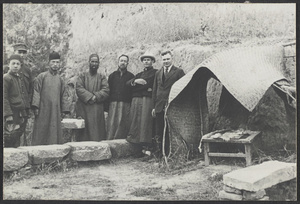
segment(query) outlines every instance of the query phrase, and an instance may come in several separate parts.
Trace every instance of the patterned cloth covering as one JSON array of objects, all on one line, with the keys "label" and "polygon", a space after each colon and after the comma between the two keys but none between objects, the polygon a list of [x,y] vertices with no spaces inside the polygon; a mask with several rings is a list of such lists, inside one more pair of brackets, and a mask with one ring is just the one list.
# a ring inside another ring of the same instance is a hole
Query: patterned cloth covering
[{"label": "patterned cloth covering", "polygon": [[198,65],[175,83],[172,87],[169,96],[169,102],[166,108],[166,122],[170,128],[169,139],[169,145],[166,145],[166,134],[163,138],[163,146],[168,149],[168,154],[163,154],[169,158],[178,157],[178,154],[191,154],[191,150],[198,146],[202,135],[208,134],[208,108],[206,94],[207,82],[212,77],[216,78],[245,108],[251,112],[255,107],[268,89],[273,83],[279,80],[286,80],[282,73],[284,68],[283,58],[284,54],[283,47],[279,45],[271,46],[245,47],[231,49],[215,54]]},{"label": "patterned cloth covering", "polygon": [[170,92],[169,99],[169,104],[179,95],[191,80],[197,70],[206,67],[213,73],[233,96],[246,108],[250,111],[252,111],[267,90],[274,82],[285,78],[281,72],[283,68],[283,46],[261,46],[259,47],[251,47],[239,48],[228,50],[218,53],[207,59],[197,66],[174,84]]}]

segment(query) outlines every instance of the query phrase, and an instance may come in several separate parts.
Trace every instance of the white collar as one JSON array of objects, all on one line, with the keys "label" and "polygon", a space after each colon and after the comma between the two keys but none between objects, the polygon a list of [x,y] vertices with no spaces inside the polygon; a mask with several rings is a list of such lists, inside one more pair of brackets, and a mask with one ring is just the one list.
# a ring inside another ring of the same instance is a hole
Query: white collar
[{"label": "white collar", "polygon": [[[168,68],[168,72],[170,72],[170,71],[173,66],[173,64],[171,64]],[[164,71],[165,71],[167,67],[164,66]]]}]

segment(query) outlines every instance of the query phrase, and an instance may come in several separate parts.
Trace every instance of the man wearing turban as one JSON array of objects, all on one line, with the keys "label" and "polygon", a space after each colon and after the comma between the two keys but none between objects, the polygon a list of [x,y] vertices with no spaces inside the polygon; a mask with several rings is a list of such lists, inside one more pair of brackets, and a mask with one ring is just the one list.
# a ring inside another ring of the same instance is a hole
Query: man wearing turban
[{"label": "man wearing turban", "polygon": [[109,94],[109,86],[107,80],[103,74],[97,73],[99,66],[99,57],[96,53],[89,56],[89,71],[83,73],[79,75],[77,80],[76,87],[76,91],[78,98],[76,106],[77,117],[82,117],[85,121],[85,128],[78,131],[77,140],[80,141],[98,141],[105,140],[106,138],[105,120],[104,113],[104,109],[103,102],[108,98]]},{"label": "man wearing turban", "polygon": [[67,93],[65,88],[63,80],[60,76],[58,72],[60,68],[60,55],[56,52],[52,52],[49,57],[49,70],[38,75],[34,82],[34,87],[32,103],[32,107],[35,117],[32,140],[32,145],[42,145],[59,144],[63,143],[62,134],[61,121],[61,117],[64,117],[65,114],[69,113],[69,102],[67,97]]}]

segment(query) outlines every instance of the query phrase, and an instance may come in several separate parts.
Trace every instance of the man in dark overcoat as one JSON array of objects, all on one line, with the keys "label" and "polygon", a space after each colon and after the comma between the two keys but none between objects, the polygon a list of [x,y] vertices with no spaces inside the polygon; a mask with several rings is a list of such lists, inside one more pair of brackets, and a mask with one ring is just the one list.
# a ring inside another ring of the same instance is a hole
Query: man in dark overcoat
[{"label": "man in dark overcoat", "polygon": [[157,149],[158,147],[161,152],[162,148],[162,141],[163,133],[165,125],[164,117],[165,113],[165,107],[167,103],[170,90],[173,84],[184,75],[184,71],[181,69],[173,65],[173,56],[171,51],[166,51],[161,53],[163,63],[163,67],[156,73],[153,86],[152,99],[154,107],[152,111],[152,116],[155,117],[155,138],[157,145]]}]

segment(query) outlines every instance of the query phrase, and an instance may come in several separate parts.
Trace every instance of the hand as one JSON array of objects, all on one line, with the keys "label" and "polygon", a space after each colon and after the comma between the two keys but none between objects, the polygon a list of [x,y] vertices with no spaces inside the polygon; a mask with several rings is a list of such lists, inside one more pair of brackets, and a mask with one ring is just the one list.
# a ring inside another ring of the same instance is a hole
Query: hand
[{"label": "hand", "polygon": [[135,79],[134,82],[135,84],[139,84],[144,85],[148,83],[143,79]]},{"label": "hand", "polygon": [[155,110],[154,108],[152,111],[152,117],[154,117],[155,119],[156,115]]},{"label": "hand", "polygon": [[96,101],[96,96],[94,94],[93,97],[87,102],[90,104],[94,104]]},{"label": "hand", "polygon": [[33,110],[34,115],[37,116],[39,115],[39,109],[37,108]]}]

